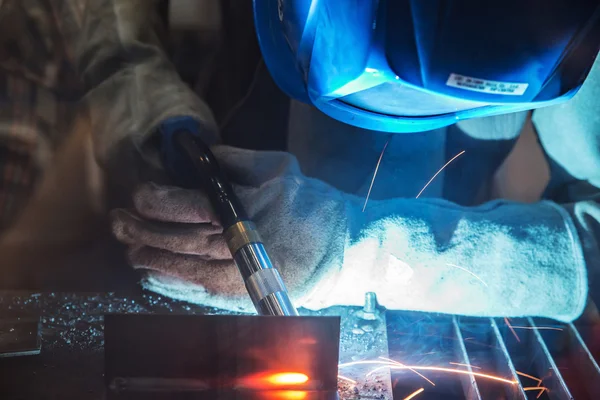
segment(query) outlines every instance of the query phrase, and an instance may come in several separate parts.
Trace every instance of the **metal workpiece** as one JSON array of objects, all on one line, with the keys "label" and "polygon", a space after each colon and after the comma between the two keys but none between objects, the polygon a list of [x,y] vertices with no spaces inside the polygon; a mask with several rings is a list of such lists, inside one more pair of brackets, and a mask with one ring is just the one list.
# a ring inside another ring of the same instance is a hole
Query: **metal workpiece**
[{"label": "metal workpiece", "polygon": [[[424,313],[375,309],[383,315],[372,322],[359,317],[365,308],[335,307],[325,310],[308,312],[302,309],[300,314],[341,316],[339,362],[376,361],[383,357],[418,369],[382,368],[374,374],[370,374],[378,365],[355,365],[350,368],[340,366],[338,374],[355,382],[338,377],[339,400],[403,399],[421,389],[415,400],[445,399],[450,400],[523,399],[521,391],[507,391],[506,386],[511,385],[515,372],[528,400],[599,399],[600,389],[600,334],[600,318],[583,318],[570,325],[537,318],[494,318],[470,318]],[[0,359],[0,398],[42,399],[49,398],[103,400],[103,364],[105,360],[105,314],[232,314],[221,310],[197,306],[151,293],[122,294],[108,293],[5,293],[0,298],[0,318],[16,320],[28,316],[41,316],[41,352],[37,355]],[[487,374],[508,380],[510,383],[494,382],[475,373]],[[12,340],[14,333],[10,329],[0,331],[0,340]],[[167,386],[172,382],[156,381],[151,385]],[[428,369],[435,367],[450,368],[441,372]],[[116,381],[130,385],[146,382]],[[119,374],[114,377],[128,378],[130,374]],[[174,373],[173,379],[186,379]],[[277,338],[284,335],[278,330]],[[464,371],[458,375],[454,370]],[[303,400],[313,399],[308,395]]]},{"label": "metal workpiece", "polygon": [[341,315],[340,340],[340,348],[338,390],[340,400],[352,400],[367,399],[390,400],[394,399],[392,389],[391,373],[389,368],[381,368],[375,371],[376,365],[355,363],[362,361],[379,361],[389,357],[385,312],[378,312],[376,319],[368,320],[363,319],[360,312],[365,310],[344,307],[333,307],[314,313],[318,315]]},{"label": "metal workpiece", "polygon": [[280,391],[291,390],[321,392],[333,392],[337,386],[337,366],[339,355],[339,317],[302,317],[294,318],[249,316],[204,316],[200,317],[143,315],[107,315],[105,319],[105,379],[109,391],[107,399],[122,399],[124,394],[137,392],[170,394],[166,398],[173,399],[205,398],[215,400],[244,398],[245,392]]},{"label": "metal workpiece", "polygon": [[242,246],[234,255],[234,259],[243,277],[246,288],[259,315],[292,316],[297,316],[298,312],[291,302],[284,283],[278,270],[274,268],[270,260],[262,243],[251,243]]},{"label": "metal workpiece", "polygon": [[0,318],[0,358],[30,356],[39,354],[41,350],[41,337],[40,333],[41,323],[39,317],[15,317],[8,319]]}]

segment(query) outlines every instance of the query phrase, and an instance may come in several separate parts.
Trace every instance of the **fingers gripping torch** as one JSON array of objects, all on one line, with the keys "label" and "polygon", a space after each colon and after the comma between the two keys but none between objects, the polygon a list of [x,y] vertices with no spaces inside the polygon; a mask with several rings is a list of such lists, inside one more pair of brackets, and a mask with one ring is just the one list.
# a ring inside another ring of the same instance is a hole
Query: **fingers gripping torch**
[{"label": "fingers gripping torch", "polygon": [[279,271],[272,264],[256,227],[248,217],[244,209],[209,148],[199,137],[199,124],[193,119],[186,117],[168,119],[160,128],[163,162],[172,179],[178,184],[184,187],[204,190],[209,197],[212,205],[220,219],[224,230],[224,235],[229,249],[245,283],[246,288],[259,315],[286,316],[298,316],[297,311],[291,301]]}]

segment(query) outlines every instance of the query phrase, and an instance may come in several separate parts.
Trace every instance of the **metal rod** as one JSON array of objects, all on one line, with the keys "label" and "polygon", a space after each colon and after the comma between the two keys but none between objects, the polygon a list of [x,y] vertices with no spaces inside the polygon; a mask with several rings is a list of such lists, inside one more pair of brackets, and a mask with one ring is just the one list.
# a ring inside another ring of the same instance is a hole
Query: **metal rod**
[{"label": "metal rod", "polygon": [[[531,330],[534,340],[532,342],[543,355],[544,357],[539,358],[542,362],[539,366],[539,373],[544,375],[540,377],[543,379],[543,385],[548,388],[548,392],[552,399],[574,399],[548,347],[546,342],[543,338],[538,329],[533,329]],[[531,327],[536,328],[536,325],[532,318],[527,318],[527,322]]]},{"label": "metal rod", "polygon": [[586,389],[591,398],[600,393],[600,368],[597,362],[592,355],[589,350],[575,325],[571,323],[569,325],[570,346],[570,350],[577,360],[578,371],[584,378]]},{"label": "metal rod", "polygon": [[[452,317],[452,321],[454,329],[454,333],[456,336],[456,342],[455,351],[457,355],[461,357],[461,361],[469,372],[472,373],[473,369],[471,366],[471,362],[464,343],[464,339],[460,329],[459,323],[456,317]],[[462,375],[461,380],[466,400],[481,400],[481,396],[475,377],[472,375]]]},{"label": "metal rod", "polygon": [[490,318],[490,321],[495,340],[496,340],[496,346],[500,348],[502,352],[503,357],[496,360],[498,365],[506,365],[508,370],[511,375],[513,380],[517,382],[517,384],[512,386],[513,390],[513,398],[526,399],[527,397],[522,384],[516,372],[516,370],[510,354],[504,341],[496,322],[493,318]]}]

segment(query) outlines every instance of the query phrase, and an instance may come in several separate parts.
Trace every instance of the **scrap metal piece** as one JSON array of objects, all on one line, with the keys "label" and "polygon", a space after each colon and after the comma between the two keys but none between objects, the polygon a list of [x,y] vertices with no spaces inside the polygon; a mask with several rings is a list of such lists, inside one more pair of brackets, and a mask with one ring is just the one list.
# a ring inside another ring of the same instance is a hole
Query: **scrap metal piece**
[{"label": "scrap metal piece", "polygon": [[0,320],[0,358],[36,355],[41,352],[40,322],[40,318],[16,318],[18,319]]},{"label": "scrap metal piece", "polygon": [[141,392],[152,392],[157,395],[161,393],[172,399],[188,396],[190,392],[212,399],[247,398],[239,397],[241,393],[279,390],[288,391],[305,391],[318,394],[335,393],[337,386],[337,363],[339,355],[339,318],[308,317],[212,316],[106,315],[105,320],[105,383],[109,390],[109,399],[123,399],[138,398]]}]

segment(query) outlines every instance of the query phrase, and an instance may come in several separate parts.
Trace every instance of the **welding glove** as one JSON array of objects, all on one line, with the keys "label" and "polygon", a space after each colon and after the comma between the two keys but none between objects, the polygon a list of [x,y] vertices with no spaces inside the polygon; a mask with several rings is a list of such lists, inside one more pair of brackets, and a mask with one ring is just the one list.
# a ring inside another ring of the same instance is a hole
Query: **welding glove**
[{"label": "welding glove", "polygon": [[[275,265],[279,268],[296,306],[317,309],[338,305],[362,305],[365,292],[376,291],[380,303],[387,308],[480,316],[544,316],[569,322],[582,312],[587,294],[586,270],[577,234],[566,211],[553,203],[522,204],[497,200],[475,208],[460,207],[447,201],[427,199],[399,199],[374,201],[362,212],[363,199],[343,193],[320,181],[303,176],[294,157],[281,152],[258,152],[216,146],[215,155],[234,184],[234,189],[257,225]],[[221,235],[221,229],[205,197],[201,192],[151,185],[143,185],[135,194],[135,211],[115,210],[113,228],[117,237],[130,246],[129,258],[134,267],[145,271],[143,287],[174,298],[230,310],[252,311],[253,307]]]},{"label": "welding glove", "polygon": [[[250,151],[224,146],[213,147],[215,156],[231,181],[236,192],[251,218],[256,224],[274,264],[278,267],[293,298],[300,302],[315,285],[341,264],[347,232],[345,224],[346,204],[342,193],[320,181],[304,177],[300,172],[296,159],[287,153]],[[252,312],[254,308],[222,235],[222,229],[205,195],[199,191],[148,184],[144,184],[134,194],[135,210],[113,210],[113,229],[118,239],[130,245],[129,258],[134,268],[144,270],[143,287],[174,298],[230,310]]]}]

